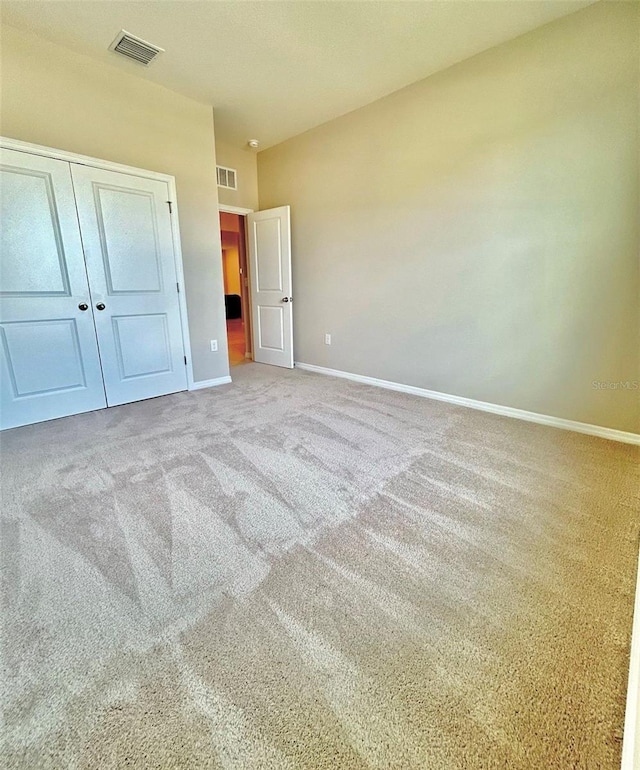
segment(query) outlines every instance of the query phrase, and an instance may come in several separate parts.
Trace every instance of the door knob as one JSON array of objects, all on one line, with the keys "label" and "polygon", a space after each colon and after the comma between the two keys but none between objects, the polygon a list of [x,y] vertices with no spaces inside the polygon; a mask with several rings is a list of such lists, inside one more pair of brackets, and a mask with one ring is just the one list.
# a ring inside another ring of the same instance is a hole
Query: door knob
[{"label": "door knob", "polygon": [[97,310],[101,311],[105,309],[105,307],[106,307],[104,303],[100,302],[101,303],[97,303],[96,306]]},{"label": "door knob", "polygon": [[289,302],[289,298],[287,297],[283,297],[281,301],[286,303]]},{"label": "door knob", "polygon": [[88,310],[88,304],[84,303],[80,303],[78,306],[79,310],[84,311]]}]

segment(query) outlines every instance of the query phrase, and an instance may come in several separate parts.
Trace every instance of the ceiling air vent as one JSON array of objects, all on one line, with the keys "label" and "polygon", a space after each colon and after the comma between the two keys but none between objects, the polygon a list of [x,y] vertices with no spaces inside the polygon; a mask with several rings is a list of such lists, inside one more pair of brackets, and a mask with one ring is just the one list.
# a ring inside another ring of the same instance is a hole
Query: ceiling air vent
[{"label": "ceiling air vent", "polygon": [[164,52],[164,49],[147,42],[129,33],[122,29],[108,49],[111,50],[146,66],[158,56],[158,54]]},{"label": "ceiling air vent", "polygon": [[229,168],[220,166],[216,166],[217,182],[218,187],[236,190],[237,189],[236,174],[236,170]]}]

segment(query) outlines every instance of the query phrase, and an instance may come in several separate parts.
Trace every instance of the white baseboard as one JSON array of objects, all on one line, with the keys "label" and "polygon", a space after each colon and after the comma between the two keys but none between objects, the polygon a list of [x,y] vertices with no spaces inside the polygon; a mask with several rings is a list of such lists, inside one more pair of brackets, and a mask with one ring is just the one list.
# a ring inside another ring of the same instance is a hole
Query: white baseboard
[{"label": "white baseboard", "polygon": [[640,770],[640,556],[639,556],[634,613],[631,642],[630,665],[628,683],[623,742],[621,770]]},{"label": "white baseboard", "polygon": [[632,433],[551,416],[448,394],[408,385],[300,362],[295,362],[295,366],[300,369],[322,374],[343,378],[361,383],[466,407],[482,411],[558,428],[578,432],[625,443],[640,445],[640,434]]},{"label": "white baseboard", "polygon": [[231,383],[232,381],[231,376],[224,376],[217,378],[208,380],[193,382],[189,388],[189,391],[197,390]]}]

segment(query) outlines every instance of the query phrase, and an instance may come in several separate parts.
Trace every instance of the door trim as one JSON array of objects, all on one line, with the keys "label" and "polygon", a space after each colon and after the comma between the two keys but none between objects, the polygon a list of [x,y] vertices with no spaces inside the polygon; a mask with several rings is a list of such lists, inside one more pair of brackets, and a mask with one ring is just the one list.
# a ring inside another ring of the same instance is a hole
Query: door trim
[{"label": "door trim", "polygon": [[178,295],[184,352],[186,357],[187,390],[194,390],[192,355],[188,323],[187,306],[179,223],[179,218],[175,177],[170,175],[79,154],[0,136],[0,147],[33,155],[38,155],[68,162],[160,181],[167,183],[172,207],[171,224],[173,249],[177,280],[180,288]]},{"label": "door trim", "polygon": [[218,208],[220,212],[235,214],[244,215],[254,213],[254,209],[240,207],[222,204],[219,204]]}]

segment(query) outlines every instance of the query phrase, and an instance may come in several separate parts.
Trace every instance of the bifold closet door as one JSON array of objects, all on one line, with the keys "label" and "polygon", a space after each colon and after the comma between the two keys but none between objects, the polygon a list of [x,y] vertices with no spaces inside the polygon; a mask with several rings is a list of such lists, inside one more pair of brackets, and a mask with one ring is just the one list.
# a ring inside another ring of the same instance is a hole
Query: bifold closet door
[{"label": "bifold closet door", "polygon": [[9,428],[106,407],[106,402],[75,205],[69,163],[2,148],[0,158],[0,428]]},{"label": "bifold closet door", "polygon": [[71,169],[76,199],[108,405],[116,405],[187,389],[187,383],[177,281],[169,206],[168,186],[166,182],[73,164]]}]

